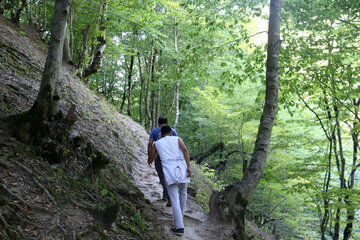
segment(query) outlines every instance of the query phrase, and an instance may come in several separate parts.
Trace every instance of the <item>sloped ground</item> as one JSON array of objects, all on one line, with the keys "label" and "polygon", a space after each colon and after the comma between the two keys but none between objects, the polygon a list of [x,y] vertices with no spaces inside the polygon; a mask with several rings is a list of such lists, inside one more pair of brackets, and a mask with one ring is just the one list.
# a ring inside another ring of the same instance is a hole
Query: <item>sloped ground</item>
[{"label": "sloped ground", "polygon": [[69,67],[64,65],[62,73],[62,93],[64,97],[61,108],[65,114],[72,104],[76,104],[76,113],[78,120],[73,128],[111,159],[111,163],[97,176],[88,176],[84,172],[87,162],[82,158],[72,158],[63,166],[50,165],[45,159],[37,156],[38,146],[24,145],[12,137],[4,120],[8,116],[28,110],[34,101],[40,85],[41,75],[46,54],[46,46],[36,38],[35,33],[23,26],[19,28],[0,16],[0,161],[0,239],[171,239],[171,234],[161,228],[162,222],[157,219],[156,210],[132,182],[132,165],[134,161],[142,161],[148,136],[145,131],[130,119],[117,113],[115,109],[98,97],[73,76]]},{"label": "sloped ground", "polygon": [[[76,113],[78,120],[73,128],[100,150],[112,161],[99,175],[89,176],[84,173],[87,161],[83,156],[70,157],[65,166],[51,165],[44,159],[38,156],[39,147],[30,145],[25,145],[11,136],[4,119],[8,116],[28,110],[34,101],[38,91],[46,55],[46,45],[37,39],[35,32],[25,26],[17,27],[0,16],[0,190],[0,237],[11,236],[7,239],[181,239],[169,232],[172,222],[172,212],[161,199],[161,188],[155,169],[147,166],[146,146],[148,139],[148,135],[143,128],[129,118],[120,114],[110,105],[90,90],[73,75],[71,66],[62,66],[62,104],[61,109],[65,114],[72,104],[76,104]],[[203,239],[215,240],[222,239],[231,239],[232,232],[228,226],[210,221],[194,197],[189,196],[188,207],[185,217],[185,233],[182,239],[198,240]],[[259,230],[259,239],[272,239]]]}]

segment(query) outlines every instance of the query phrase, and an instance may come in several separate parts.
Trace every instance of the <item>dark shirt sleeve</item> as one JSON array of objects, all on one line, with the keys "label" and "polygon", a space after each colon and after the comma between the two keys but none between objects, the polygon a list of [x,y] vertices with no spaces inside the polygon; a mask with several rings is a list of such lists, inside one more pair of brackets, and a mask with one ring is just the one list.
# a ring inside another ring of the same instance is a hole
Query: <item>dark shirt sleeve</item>
[{"label": "dark shirt sleeve", "polygon": [[149,139],[154,139],[155,137],[154,138],[155,129],[153,129],[150,135]]},{"label": "dark shirt sleeve", "polygon": [[178,135],[175,129],[172,128],[172,135],[174,136],[178,136]]}]

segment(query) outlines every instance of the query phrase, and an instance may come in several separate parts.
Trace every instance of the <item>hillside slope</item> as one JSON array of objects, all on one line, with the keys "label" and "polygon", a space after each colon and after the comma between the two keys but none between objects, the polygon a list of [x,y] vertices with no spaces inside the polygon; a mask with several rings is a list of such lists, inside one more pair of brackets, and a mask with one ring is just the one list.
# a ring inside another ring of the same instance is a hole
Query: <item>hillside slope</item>
[{"label": "hillside slope", "polygon": [[[36,33],[25,26],[18,27],[0,16],[0,181],[0,239],[7,239],[85,239],[171,239],[171,235],[161,227],[162,223],[155,214],[155,209],[133,183],[133,167],[135,161],[145,165],[144,158],[148,136],[144,129],[129,118],[121,115],[112,107],[90,90],[71,73],[70,66],[63,66],[61,83],[63,99],[61,109],[65,114],[72,104],[76,104],[76,114],[78,118],[72,130],[109,158],[111,163],[97,175],[86,174],[85,170],[90,160],[80,156],[69,158],[66,162],[58,164],[50,164],[48,159],[41,157],[41,146],[25,145],[12,137],[5,122],[8,116],[28,110],[34,101],[40,85],[41,76],[46,55],[46,45],[36,38]],[[65,148],[64,155],[69,154]]]}]

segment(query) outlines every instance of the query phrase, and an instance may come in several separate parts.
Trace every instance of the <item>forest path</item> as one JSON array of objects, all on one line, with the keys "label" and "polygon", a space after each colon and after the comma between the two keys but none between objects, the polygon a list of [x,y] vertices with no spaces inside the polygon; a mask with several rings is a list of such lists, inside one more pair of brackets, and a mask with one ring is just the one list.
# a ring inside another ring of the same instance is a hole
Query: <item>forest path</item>
[{"label": "forest path", "polygon": [[224,240],[233,239],[231,236],[231,231],[228,226],[222,224],[209,219],[209,217],[197,203],[196,203],[194,198],[188,195],[187,206],[184,219],[185,230],[184,235],[180,237],[170,233],[170,228],[173,227],[173,216],[171,207],[166,207],[166,201],[162,201],[162,189],[155,168],[154,164],[150,168],[147,163],[147,156],[145,150],[143,151],[141,162],[135,161],[133,165],[133,171],[132,175],[134,178],[135,185],[143,192],[145,196],[153,205],[156,211],[158,219],[164,223],[164,229],[169,232],[169,239],[206,240]]}]

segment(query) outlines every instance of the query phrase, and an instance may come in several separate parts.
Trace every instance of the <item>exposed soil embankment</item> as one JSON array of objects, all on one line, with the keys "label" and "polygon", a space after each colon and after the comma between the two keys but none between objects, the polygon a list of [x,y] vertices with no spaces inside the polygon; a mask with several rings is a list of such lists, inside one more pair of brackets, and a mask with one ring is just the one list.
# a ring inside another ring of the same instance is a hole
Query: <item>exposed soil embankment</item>
[{"label": "exposed soil embankment", "polygon": [[61,109],[65,114],[75,103],[77,120],[71,131],[82,136],[85,142],[90,143],[98,152],[102,153],[111,161],[99,174],[90,174],[85,171],[92,159],[81,155],[81,151],[75,152],[71,149],[63,149],[65,161],[59,164],[51,164],[51,160],[44,152],[43,146],[24,144],[13,138],[8,128],[6,117],[28,110],[35,100],[40,84],[43,67],[46,56],[46,46],[31,29],[24,26],[17,26],[0,16],[0,160],[0,211],[1,239],[160,239],[169,239],[170,234],[162,229],[162,222],[157,219],[154,207],[133,183],[133,163],[143,161],[148,136],[144,129],[129,118],[120,114],[111,106],[89,89],[75,77],[70,66],[66,65],[62,67],[61,90],[62,94]]}]

